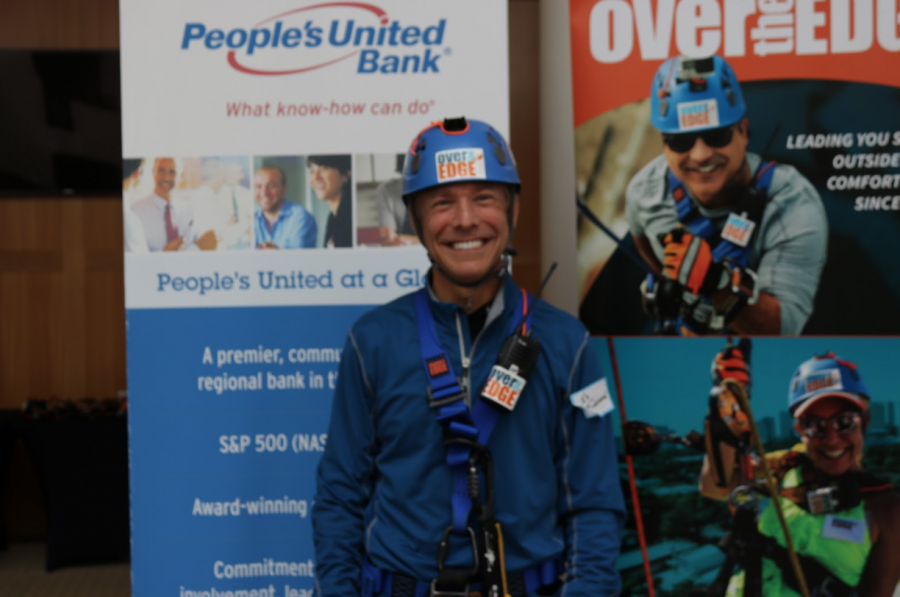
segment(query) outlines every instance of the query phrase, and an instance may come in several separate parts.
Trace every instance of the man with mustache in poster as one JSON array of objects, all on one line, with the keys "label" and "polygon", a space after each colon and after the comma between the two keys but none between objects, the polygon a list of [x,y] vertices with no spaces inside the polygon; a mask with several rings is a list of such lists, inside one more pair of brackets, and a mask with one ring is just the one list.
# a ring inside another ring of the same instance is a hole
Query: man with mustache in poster
[{"label": "man with mustache in poster", "polygon": [[672,57],[660,66],[653,80],[651,96],[651,124],[662,133],[664,152],[635,175],[626,190],[626,212],[630,230],[641,255],[655,273],[642,286],[647,310],[660,321],[663,333],[704,334],[731,330],[742,334],[799,335],[812,312],[813,300],[825,258],[828,226],[825,211],[817,191],[794,167],[767,162],[763,156],[748,152],[749,122],[740,85],[730,65],[719,56],[701,59]]}]

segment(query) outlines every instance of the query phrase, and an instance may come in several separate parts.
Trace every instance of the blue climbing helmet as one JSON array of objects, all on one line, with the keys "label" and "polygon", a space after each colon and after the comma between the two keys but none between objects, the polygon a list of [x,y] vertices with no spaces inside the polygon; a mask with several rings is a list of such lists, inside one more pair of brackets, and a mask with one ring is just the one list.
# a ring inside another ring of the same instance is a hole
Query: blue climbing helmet
[{"label": "blue climbing helmet", "polygon": [[800,365],[794,373],[790,385],[788,397],[788,408],[794,418],[798,417],[817,400],[826,397],[839,397],[851,402],[863,411],[868,410],[869,394],[855,364],[830,352],[821,356],[816,356]]},{"label": "blue climbing helmet", "polygon": [[464,287],[476,287],[488,279],[501,276],[507,271],[510,257],[514,252],[511,246],[514,228],[515,197],[520,190],[520,182],[514,157],[504,138],[492,127],[486,123],[461,117],[433,122],[416,136],[407,153],[403,171],[403,200],[420,241],[425,244],[420,216],[412,203],[417,193],[423,190],[442,185],[480,180],[504,184],[510,189],[507,213],[509,232],[508,242],[498,269],[487,273],[481,278],[473,282],[464,282],[455,278],[429,253],[429,260],[454,284]]},{"label": "blue climbing helmet", "polygon": [[722,57],[694,58],[681,56],[668,59],[659,68],[654,76],[651,93],[651,124],[664,134],[674,134],[718,128],[738,123],[745,116],[746,108],[739,83],[730,65]]},{"label": "blue climbing helmet", "polygon": [[504,138],[493,127],[483,122],[462,117],[433,122],[418,134],[407,152],[403,173],[403,198],[407,204],[412,195],[427,188],[464,181],[482,180],[506,184],[514,187],[514,193],[518,192],[520,181],[514,157]]}]

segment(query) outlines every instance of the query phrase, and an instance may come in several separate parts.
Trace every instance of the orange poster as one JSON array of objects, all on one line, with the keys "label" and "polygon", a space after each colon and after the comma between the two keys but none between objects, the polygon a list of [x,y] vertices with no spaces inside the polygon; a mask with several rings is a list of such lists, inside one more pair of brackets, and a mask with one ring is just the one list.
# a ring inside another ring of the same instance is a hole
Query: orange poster
[{"label": "orange poster", "polygon": [[867,335],[900,334],[900,273],[890,256],[900,250],[900,5],[896,0],[570,0],[577,187],[582,210],[578,228],[580,316],[594,334],[739,334],[764,335],[835,334]]}]

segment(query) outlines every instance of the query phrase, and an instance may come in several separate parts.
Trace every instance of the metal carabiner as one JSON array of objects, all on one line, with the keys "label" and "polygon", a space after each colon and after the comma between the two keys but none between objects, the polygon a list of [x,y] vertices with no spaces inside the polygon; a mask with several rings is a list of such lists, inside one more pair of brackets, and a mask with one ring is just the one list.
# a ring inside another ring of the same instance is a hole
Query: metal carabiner
[{"label": "metal carabiner", "polygon": [[[453,528],[452,524],[446,528],[439,546],[438,559],[438,570],[441,571],[444,569],[444,561],[446,558],[449,545],[449,538]],[[469,576],[475,575],[479,569],[479,562],[477,541],[475,532],[471,527],[467,527],[467,531],[471,540],[473,559],[473,565]]]},{"label": "metal carabiner", "polygon": [[[462,590],[455,589],[451,590],[442,589],[437,586],[440,579],[441,573],[445,570],[444,563],[447,556],[450,535],[453,530],[452,524],[445,531],[439,546],[438,557],[438,567],[439,573],[438,578],[431,582],[429,597],[469,597],[469,585],[468,581],[464,582]],[[474,576],[479,571],[479,562],[477,541],[475,532],[471,527],[467,527],[467,531],[469,535],[471,542],[473,558],[473,566],[470,571],[453,569],[453,571],[462,574],[467,578]]]}]

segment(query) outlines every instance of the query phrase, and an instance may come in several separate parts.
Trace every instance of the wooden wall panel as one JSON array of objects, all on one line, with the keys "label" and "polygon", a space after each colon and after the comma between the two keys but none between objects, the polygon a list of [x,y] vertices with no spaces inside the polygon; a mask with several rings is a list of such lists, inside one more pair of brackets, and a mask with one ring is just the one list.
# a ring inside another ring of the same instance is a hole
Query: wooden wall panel
[{"label": "wooden wall panel", "polygon": [[539,120],[539,4],[538,0],[517,0],[509,2],[509,33],[511,120],[510,142],[516,158],[522,186],[520,213],[514,241],[518,254],[513,263],[514,280],[529,292],[536,292],[541,278],[540,217],[540,143]]},{"label": "wooden wall panel", "polygon": [[[117,198],[27,198],[0,198],[0,408],[18,408],[27,397],[79,397],[87,395],[110,396],[125,387],[124,348],[124,294],[122,289],[121,210]],[[29,0],[28,2],[0,2],[0,49],[118,49],[118,0]]]},{"label": "wooden wall panel", "polygon": [[124,277],[119,265],[119,271],[103,271],[91,272],[87,275],[86,312],[86,320],[92,322],[92,326],[87,330],[84,345],[84,351],[87,356],[85,371],[85,390],[88,395],[104,398],[115,397],[119,391],[126,389],[126,381],[124,289]]},{"label": "wooden wall panel", "polygon": [[62,247],[62,200],[39,198],[17,199],[19,198],[0,198],[0,254],[13,251],[39,252],[44,251],[60,251]]},{"label": "wooden wall panel", "polygon": [[[100,198],[32,199],[0,199],[0,409],[18,409],[27,398],[51,398],[112,397],[125,387],[125,339],[121,204],[117,197]],[[5,517],[11,541],[40,539],[47,532],[39,492],[29,460],[20,445],[13,457]]]},{"label": "wooden wall panel", "polygon": [[3,332],[0,336],[0,365],[3,369],[0,387],[3,408],[19,408],[26,398],[33,396],[48,397],[54,394],[57,385],[54,380],[59,376],[61,361],[59,348],[54,346],[52,329],[58,320],[55,296],[60,295],[59,273],[42,273],[4,273],[0,279],[0,310],[3,314]]},{"label": "wooden wall panel", "polygon": [[57,334],[65,362],[63,384],[67,397],[79,397],[85,394],[85,371],[86,357],[84,347],[85,333],[89,323],[85,321],[85,301],[86,281],[84,240],[85,236],[83,212],[84,208],[84,200],[63,202],[62,211],[65,224],[62,231],[63,243],[63,270],[60,275],[65,291],[65,299],[60,306],[61,319]]},{"label": "wooden wall panel", "polygon": [[124,344],[124,299],[122,265],[121,207],[117,197],[104,198],[26,199],[0,199],[0,408],[18,408],[26,398],[113,396],[125,387]]},{"label": "wooden wall panel", "polygon": [[[124,344],[124,296],[122,286],[121,204],[117,198],[5,198],[0,198],[0,408],[19,408],[25,398],[108,396],[125,387]],[[118,49],[118,0],[15,0],[0,2],[0,49]],[[47,534],[44,506],[33,467],[20,442],[14,453],[3,513],[10,541],[40,540]],[[113,237],[108,243],[118,242],[118,256],[109,259],[109,246],[97,244],[100,239]]]},{"label": "wooden wall panel", "polygon": [[61,49],[117,49],[119,44],[118,27],[118,0],[6,0],[0,3],[0,48]]},{"label": "wooden wall panel", "polygon": [[118,391],[126,389],[125,331],[122,215],[120,205],[117,199],[111,209],[109,202],[97,201],[85,202],[83,214],[84,228],[86,232],[83,242],[85,251],[84,262],[86,288],[85,293],[85,320],[90,323],[85,332],[83,349],[86,355],[85,370],[85,390],[88,395],[103,397],[114,397]]}]

